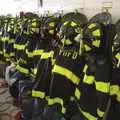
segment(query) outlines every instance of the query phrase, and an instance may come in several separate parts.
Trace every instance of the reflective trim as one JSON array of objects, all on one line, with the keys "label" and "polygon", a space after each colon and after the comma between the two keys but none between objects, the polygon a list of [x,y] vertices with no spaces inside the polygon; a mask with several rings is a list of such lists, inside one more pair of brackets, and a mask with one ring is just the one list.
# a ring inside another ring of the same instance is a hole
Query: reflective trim
[{"label": "reflective trim", "polygon": [[7,62],[11,60],[7,58],[6,60]]},{"label": "reflective trim", "polygon": [[16,69],[22,73],[29,74],[29,70],[18,65],[17,64]]},{"label": "reflective trim", "polygon": [[31,28],[30,34],[31,33],[32,33],[36,31],[36,28]]},{"label": "reflective trim", "polygon": [[90,85],[91,84],[93,84],[95,80],[95,77],[94,76],[85,74],[84,77],[83,82]]},{"label": "reflective trim", "polygon": [[92,35],[96,36],[100,36],[101,34],[100,33],[100,29],[98,29],[94,31],[93,30]]},{"label": "reflective trim", "polygon": [[42,49],[37,49],[33,51],[33,56],[40,55],[42,54],[44,50]]},{"label": "reflective trim", "polygon": [[14,48],[16,48],[18,50],[24,50],[26,46],[24,45],[14,44]]},{"label": "reflective trim", "polygon": [[29,57],[33,57],[33,52],[27,52],[26,50],[26,52],[28,56]]},{"label": "reflective trim", "polygon": [[73,27],[77,26],[77,25],[73,20],[71,23],[72,28]]},{"label": "reflective trim", "polygon": [[95,40],[91,43],[96,47],[99,47],[100,45],[100,40]]},{"label": "reflective trim", "polygon": [[99,117],[103,117],[105,112],[100,110],[98,107],[97,112],[97,113]]},{"label": "reflective trim", "polygon": [[51,59],[52,63],[53,66],[55,63],[55,59]]},{"label": "reflective trim", "polygon": [[0,54],[3,54],[3,51],[0,51]]},{"label": "reflective trim", "polygon": [[67,21],[64,23],[63,24],[65,27],[69,22],[70,21]]},{"label": "reflective trim", "polygon": [[91,49],[88,45],[84,44],[85,51],[90,51]]},{"label": "reflective trim", "polygon": [[13,51],[11,54],[10,52],[10,56],[14,56],[15,55]]},{"label": "reflective trim", "polygon": [[116,95],[118,93],[119,89],[119,85],[110,85],[110,95]]},{"label": "reflective trim", "polygon": [[109,83],[105,82],[95,82],[96,86],[96,90],[97,90],[104,93],[109,93],[110,89],[110,83],[108,82]]},{"label": "reflective trim", "polygon": [[116,95],[116,99],[119,103],[120,101],[120,89],[119,85],[111,85],[110,88],[110,95],[113,96],[111,95]]},{"label": "reflective trim", "polygon": [[4,53],[4,57],[10,58],[9,57],[11,56],[7,53]]},{"label": "reflective trim", "polygon": [[54,30],[49,30],[50,35],[51,34],[54,34]]},{"label": "reflective trim", "polygon": [[42,99],[45,98],[45,92],[34,90],[32,90],[32,97],[38,97]]},{"label": "reflective trim", "polygon": [[95,26],[96,28],[96,24],[91,24],[87,27],[90,29],[94,28]]},{"label": "reflective trim", "polygon": [[42,54],[41,59],[45,59],[52,58],[54,54],[54,52],[52,51],[48,52],[46,52]]},{"label": "reflective trim", "polygon": [[31,72],[34,73],[34,69],[32,68],[31,67]]},{"label": "reflective trim", "polygon": [[55,25],[55,23],[54,22],[50,22],[49,25],[50,27],[54,27]]},{"label": "reflective trim", "polygon": [[75,97],[79,100],[80,100],[81,93],[79,89],[77,88],[76,87],[75,93]]},{"label": "reflective trim", "polygon": [[48,98],[48,105],[53,105],[57,103],[61,105],[62,109],[61,111],[64,115],[66,113],[66,109],[63,104],[64,104],[62,99],[58,97],[55,98],[51,99],[53,98]]},{"label": "reflective trim", "polygon": [[2,37],[1,40],[3,42],[8,42],[9,41],[9,37]]},{"label": "reflective trim", "polygon": [[120,101],[120,89],[117,93],[117,97],[116,99],[119,103]]},{"label": "reflective trim", "polygon": [[85,74],[88,68],[88,65],[86,63],[83,70],[83,71]]},{"label": "reflective trim", "polygon": [[35,67],[33,72],[35,76],[37,73],[37,68],[36,69]]},{"label": "reflective trim", "polygon": [[120,53],[117,53],[115,56],[115,58],[119,60],[120,58]]},{"label": "reflective trim", "polygon": [[82,110],[81,109],[82,114],[89,120],[98,120],[98,118],[94,116],[89,113]]},{"label": "reflective trim", "polygon": [[64,39],[64,37],[61,41],[62,44],[65,45],[71,45],[72,43],[73,42],[69,39]]},{"label": "reflective trim", "polygon": [[112,52],[114,52],[114,47],[112,45]]},{"label": "reflective trim", "polygon": [[52,72],[54,72],[64,76],[68,79],[73,83],[77,85],[79,84],[80,80],[81,79],[69,70],[65,68],[58,65],[55,65],[52,70]]},{"label": "reflective trim", "polygon": [[36,27],[37,25],[36,21],[34,21],[33,23],[32,21],[31,27]]},{"label": "reflective trim", "polygon": [[29,75],[34,78],[37,76],[34,76],[31,72]]},{"label": "reflective trim", "polygon": [[14,39],[9,39],[8,43],[14,43]]},{"label": "reflective trim", "polygon": [[75,101],[75,97],[71,96],[70,99],[70,101]]}]

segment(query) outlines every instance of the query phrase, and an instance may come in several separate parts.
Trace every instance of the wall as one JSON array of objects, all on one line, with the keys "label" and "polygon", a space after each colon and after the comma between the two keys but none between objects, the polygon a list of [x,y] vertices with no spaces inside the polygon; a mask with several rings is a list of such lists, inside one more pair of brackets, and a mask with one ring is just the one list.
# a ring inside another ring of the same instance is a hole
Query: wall
[{"label": "wall", "polygon": [[103,3],[106,2],[112,2],[112,9],[107,10],[112,14],[113,21],[116,22],[116,20],[120,18],[120,11],[119,13],[120,5],[120,0],[43,0],[44,2],[44,7],[47,8],[51,8],[49,7],[54,8],[55,6],[57,12],[57,9],[61,9],[65,11],[63,12],[74,11],[72,10],[77,9],[81,12],[88,16],[88,18],[89,18],[95,14],[104,10],[101,8],[103,7]]},{"label": "wall", "polygon": [[113,20],[114,22],[118,19],[120,18],[120,11],[119,13],[120,5],[120,0],[43,0],[43,4],[44,3],[42,8],[38,8],[38,0],[2,0],[0,6],[0,14],[5,13],[11,13],[16,14],[20,12],[18,11],[31,11],[38,12],[38,10],[40,14],[44,12],[49,10],[51,12],[59,12],[57,11],[63,10],[64,13],[68,12],[73,11],[76,9],[81,12],[85,14],[89,18],[97,13],[102,11],[103,3],[104,2],[112,2],[112,9],[109,10],[109,11],[112,15]]}]

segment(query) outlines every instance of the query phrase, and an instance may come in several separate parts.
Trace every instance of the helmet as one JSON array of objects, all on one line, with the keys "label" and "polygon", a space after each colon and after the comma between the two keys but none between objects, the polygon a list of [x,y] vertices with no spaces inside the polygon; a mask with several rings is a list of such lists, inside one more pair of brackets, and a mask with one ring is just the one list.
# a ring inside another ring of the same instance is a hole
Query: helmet
[{"label": "helmet", "polygon": [[29,20],[29,30],[30,34],[34,34],[32,33],[39,34],[40,32],[40,19],[38,18],[33,18]]},{"label": "helmet", "polygon": [[91,23],[98,22],[104,24],[104,25],[112,23],[112,21],[111,14],[107,12],[101,12],[103,13],[99,13],[92,17],[89,21]]},{"label": "helmet", "polygon": [[83,31],[83,41],[84,51],[87,52],[92,51],[96,51],[97,53],[97,50],[101,50],[98,48],[101,48],[103,44],[102,45],[103,41],[103,32],[101,24],[97,23],[88,23]]},{"label": "helmet", "polygon": [[61,42],[67,45],[74,43],[78,43],[80,42],[80,38],[79,36],[81,35],[83,27],[85,26],[83,25],[87,23],[87,19],[86,16],[80,13],[69,13],[65,15],[64,15],[62,19],[62,25],[60,30],[60,34]]},{"label": "helmet", "polygon": [[46,36],[50,37],[54,37],[56,35],[59,28],[59,24],[60,20],[59,18],[56,18],[52,16],[53,17],[49,17],[45,19],[47,20],[43,21],[43,24],[41,24],[41,29],[42,27],[41,32],[42,37],[46,37]]},{"label": "helmet", "polygon": [[14,24],[15,22],[13,17],[10,17],[9,19],[8,32],[14,32]]}]

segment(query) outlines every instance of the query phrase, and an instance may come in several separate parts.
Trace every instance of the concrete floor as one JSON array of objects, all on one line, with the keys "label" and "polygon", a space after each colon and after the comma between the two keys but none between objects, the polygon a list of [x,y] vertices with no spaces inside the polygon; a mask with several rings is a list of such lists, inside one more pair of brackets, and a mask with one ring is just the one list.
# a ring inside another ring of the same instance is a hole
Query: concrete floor
[{"label": "concrete floor", "polygon": [[20,109],[14,106],[13,103],[13,99],[10,95],[7,87],[1,87],[1,83],[5,82],[4,81],[3,79],[0,79],[0,93],[3,91],[6,91],[2,94],[0,94],[0,116],[0,120],[15,120],[14,117],[20,110]]}]

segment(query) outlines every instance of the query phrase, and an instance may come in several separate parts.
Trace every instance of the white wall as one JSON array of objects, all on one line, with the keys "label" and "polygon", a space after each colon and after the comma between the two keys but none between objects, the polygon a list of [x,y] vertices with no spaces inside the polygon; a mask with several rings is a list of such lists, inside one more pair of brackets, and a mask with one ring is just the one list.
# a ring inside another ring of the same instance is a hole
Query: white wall
[{"label": "white wall", "polygon": [[89,18],[95,14],[102,11],[103,3],[104,2],[112,2],[112,9],[109,10],[109,11],[112,15],[114,21],[116,21],[119,17],[120,19],[120,11],[119,13],[120,5],[120,0],[43,0],[43,6],[42,8],[38,8],[38,4],[37,6],[38,1],[36,0],[1,0],[0,3],[0,14],[9,13],[11,13],[15,14],[19,12],[20,11],[39,11],[39,13],[43,12],[44,10],[46,11],[48,10],[52,12],[56,12],[60,10],[63,10],[63,12],[69,12],[74,10],[77,9],[81,12],[88,16],[88,18]]},{"label": "white wall", "polygon": [[103,7],[103,3],[106,2],[112,2],[112,9],[107,10],[112,14],[112,17],[114,22],[118,19],[120,18],[120,0],[43,0],[44,2],[44,7],[49,8],[52,6],[53,8],[54,6],[57,7],[57,5],[59,9],[60,7],[63,11],[64,9],[64,12],[71,11],[75,9],[77,9],[83,13],[89,17],[87,18],[89,18],[95,14],[104,10],[101,8]]}]

